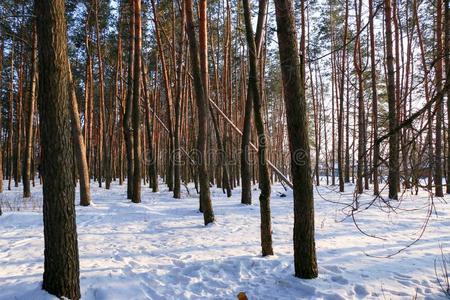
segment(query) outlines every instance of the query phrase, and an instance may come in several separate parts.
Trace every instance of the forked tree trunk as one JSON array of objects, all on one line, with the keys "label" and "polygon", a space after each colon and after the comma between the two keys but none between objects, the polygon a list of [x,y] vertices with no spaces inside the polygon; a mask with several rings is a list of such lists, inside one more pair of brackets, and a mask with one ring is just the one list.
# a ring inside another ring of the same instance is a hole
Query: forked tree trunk
[{"label": "forked tree trunk", "polygon": [[[249,153],[250,149],[251,124],[251,120],[253,105],[252,93],[249,92],[250,87],[248,84],[245,104],[244,123],[242,132],[240,161],[241,165],[241,203],[244,204],[252,204],[251,193],[251,176],[252,174],[250,166],[250,158]],[[266,22],[267,0],[260,0],[259,5],[258,16],[255,40],[257,53],[256,55],[258,60],[261,52],[264,33],[263,29]]]},{"label": "forked tree trunk", "polygon": [[257,64],[257,51],[252,26],[251,20],[250,5],[248,0],[243,0],[244,15],[246,31],[246,37],[248,46],[249,62],[249,77],[248,81],[249,87],[248,91],[253,100],[253,108],[255,125],[258,136],[258,159],[259,185],[261,192],[259,198],[260,204],[261,226],[261,238],[262,256],[273,255],[271,219],[270,201],[271,185],[267,159],[267,142],[261,108],[262,104],[259,89],[259,78]]},{"label": "forked tree trunk", "polygon": [[[305,95],[304,81],[301,70],[304,65],[304,56],[299,59],[294,14],[291,0],[275,0],[277,31],[279,46],[279,51],[286,111],[289,144],[291,156],[291,170],[294,188],[294,252],[295,276],[306,279],[318,277],[318,269],[315,249],[314,226],[314,207],[313,190],[311,177],[310,156],[308,133],[307,106]],[[299,66],[298,69],[292,66]]]},{"label": "forked tree trunk", "polygon": [[42,169],[45,176],[43,187],[43,210],[45,247],[44,254],[44,273],[42,286],[44,290],[60,298],[64,297],[75,300],[80,298],[79,273],[79,261],[74,203],[75,191],[73,173],[73,164],[72,141],[69,110],[70,96],[69,67],[67,49],[67,36],[65,16],[65,6],[63,0],[35,0],[38,39],[39,71],[39,106],[41,142],[43,153]]},{"label": "forked tree trunk", "polygon": [[208,100],[206,97],[202,80],[200,67],[198,46],[195,34],[192,6],[192,0],[186,0],[184,1],[186,16],[186,29],[189,41],[191,64],[193,78],[193,82],[195,90],[198,115],[197,161],[198,173],[200,185],[200,200],[203,211],[205,225],[214,222],[214,212],[213,212],[210,192],[208,171],[207,164],[206,144],[207,132]]}]

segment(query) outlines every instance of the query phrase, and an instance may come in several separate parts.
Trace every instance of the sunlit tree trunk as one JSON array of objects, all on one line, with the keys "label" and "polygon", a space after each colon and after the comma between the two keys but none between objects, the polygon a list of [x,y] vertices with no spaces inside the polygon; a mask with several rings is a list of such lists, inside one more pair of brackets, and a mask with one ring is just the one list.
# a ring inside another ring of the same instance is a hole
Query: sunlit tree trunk
[{"label": "sunlit tree trunk", "polygon": [[186,30],[188,35],[190,52],[191,64],[198,114],[197,160],[198,171],[200,186],[200,200],[203,211],[205,225],[214,222],[214,211],[213,213],[209,184],[209,178],[208,174],[206,149],[207,127],[208,105],[208,99],[206,98],[204,86],[202,82],[198,46],[195,34],[195,31],[192,8],[192,0],[186,0],[184,1],[186,16]]},{"label": "sunlit tree trunk", "polygon": [[[289,145],[291,156],[291,170],[293,183],[294,201],[294,254],[295,276],[306,279],[318,277],[318,269],[315,249],[314,226],[314,207],[313,190],[311,176],[311,165],[308,132],[307,107],[304,82],[302,71],[305,61],[302,55],[299,60],[294,16],[292,2],[288,0],[275,0],[278,43],[283,84],[287,122]],[[292,66],[300,66],[296,68]]]},{"label": "sunlit tree trunk", "polygon": [[69,113],[70,95],[69,68],[67,50],[67,36],[65,16],[65,6],[63,0],[35,0],[38,42],[39,80],[38,100],[39,104],[41,142],[43,154],[42,169],[45,176],[43,187],[43,207],[45,248],[44,253],[44,272],[42,288],[48,292],[60,298],[80,299],[79,274],[79,262],[74,201],[75,193],[73,170],[72,136],[70,132],[70,117]]},{"label": "sunlit tree trunk", "polygon": [[23,197],[26,198],[31,196],[30,186],[31,166],[32,159],[33,141],[33,126],[34,112],[36,93],[37,69],[37,44],[36,29],[33,23],[32,44],[31,63],[30,78],[31,80],[30,85],[30,89],[28,99],[28,109],[26,129],[26,144],[24,153],[23,164]]}]

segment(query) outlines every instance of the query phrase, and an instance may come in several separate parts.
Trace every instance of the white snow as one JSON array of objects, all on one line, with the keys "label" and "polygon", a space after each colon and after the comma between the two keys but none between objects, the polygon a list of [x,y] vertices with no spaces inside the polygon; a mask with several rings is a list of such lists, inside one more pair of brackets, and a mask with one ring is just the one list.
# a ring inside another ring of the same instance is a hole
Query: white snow
[{"label": "white snow", "polygon": [[[241,205],[239,191],[235,189],[232,198],[226,198],[219,189],[212,189],[213,203],[217,221],[211,226],[203,227],[203,217],[198,211],[198,199],[192,186],[189,195],[183,189],[183,199],[173,199],[165,186],[160,186],[161,192],[155,193],[143,185],[142,204],[134,204],[126,199],[126,185],[113,184],[111,189],[98,188],[96,183],[92,183],[92,196],[95,204],[89,207],[77,207],[77,217],[82,299],[114,300],[121,299],[236,299],[236,295],[243,290],[250,299],[413,299],[445,299],[435,275],[435,260],[440,270],[440,245],[446,254],[450,256],[450,207],[442,199],[434,198],[435,208],[422,238],[418,242],[391,258],[382,258],[398,251],[414,241],[420,234],[428,212],[429,196],[423,192],[420,196],[405,195],[401,203],[392,200],[391,206],[400,206],[394,212],[377,200],[367,211],[362,209],[373,199],[369,192],[361,198],[360,212],[355,213],[355,218],[361,230],[378,238],[362,235],[348,215],[353,195],[353,186],[346,186],[347,192],[341,195],[326,187],[319,187],[315,193],[317,255],[320,275],[318,279],[302,280],[294,277],[292,236],[293,218],[293,201],[291,192],[281,198],[278,192],[285,192],[280,184],[273,187],[271,207],[272,211],[274,256],[264,258],[260,256],[258,191],[253,192],[254,206]],[[4,214],[0,219],[0,299],[56,299],[40,289],[42,279],[44,243],[41,206],[42,194],[40,185],[32,189],[33,198],[23,201],[21,197],[21,186],[9,191],[5,188],[0,197]]]}]

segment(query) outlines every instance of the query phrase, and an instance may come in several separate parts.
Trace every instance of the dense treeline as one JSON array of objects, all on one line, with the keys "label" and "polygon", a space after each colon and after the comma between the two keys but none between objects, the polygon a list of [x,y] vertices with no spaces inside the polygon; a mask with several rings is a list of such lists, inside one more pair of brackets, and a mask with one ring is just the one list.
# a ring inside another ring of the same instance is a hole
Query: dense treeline
[{"label": "dense treeline", "polygon": [[141,203],[141,190],[146,187],[158,192],[158,182],[162,180],[176,198],[180,198],[183,185],[193,182],[199,195],[199,207],[206,225],[216,220],[209,186],[218,185],[229,198],[235,187],[242,186],[242,204],[252,204],[252,184],[258,183],[261,218],[261,248],[263,256],[273,254],[270,204],[271,184],[277,181],[294,190],[294,248],[296,277],[317,278],[314,232],[313,185],[337,185],[340,192],[352,187],[344,183],[354,183],[357,196],[370,189],[375,196],[398,199],[400,191],[425,189],[438,197],[450,192],[450,125],[450,104],[448,76],[450,69],[450,1],[332,0],[319,1],[261,0],[257,2],[222,0],[206,1],[76,0],[4,1],[0,5],[0,63],[1,137],[0,181],[6,180],[9,188],[23,181],[23,197],[31,197],[30,186],[41,183],[44,189],[44,219],[46,242],[44,288],[55,295],[80,298],[74,204],[74,182],[80,186],[80,205],[90,205],[89,182],[97,182],[100,187],[109,189],[113,180],[122,184],[132,202]]}]

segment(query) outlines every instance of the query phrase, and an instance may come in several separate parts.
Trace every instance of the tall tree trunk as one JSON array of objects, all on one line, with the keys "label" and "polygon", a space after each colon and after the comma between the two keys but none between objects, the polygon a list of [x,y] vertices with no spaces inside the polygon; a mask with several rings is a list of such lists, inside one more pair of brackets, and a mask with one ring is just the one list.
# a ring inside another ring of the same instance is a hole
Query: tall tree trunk
[{"label": "tall tree trunk", "polygon": [[24,153],[23,164],[23,198],[31,197],[30,185],[31,165],[32,160],[33,138],[33,126],[34,112],[36,93],[37,69],[37,41],[35,24],[33,22],[32,45],[31,62],[30,79],[31,77],[30,90],[28,100],[28,112],[26,130],[26,145]]},{"label": "tall tree trunk", "polygon": [[249,58],[249,76],[248,83],[250,87],[248,90],[253,100],[253,108],[255,125],[258,136],[258,160],[259,182],[259,187],[261,191],[259,198],[260,203],[261,225],[261,244],[263,256],[273,255],[272,240],[271,218],[270,201],[271,185],[267,159],[267,141],[265,133],[264,123],[261,110],[262,105],[259,88],[259,78],[257,64],[257,50],[251,20],[250,5],[248,0],[243,0],[244,15]]},{"label": "tall tree trunk", "polygon": [[157,43],[159,56],[161,61],[163,81],[166,92],[167,116],[167,126],[169,130],[169,149],[167,167],[167,178],[166,182],[169,188],[169,192],[173,190],[173,160],[172,153],[174,149],[173,138],[173,127],[172,123],[173,99],[168,67],[166,62],[165,53],[162,43],[160,35],[159,23],[158,12],[156,8],[154,0],[151,1],[154,15],[155,32]]},{"label": "tall tree trunk", "polygon": [[65,16],[65,6],[63,0],[35,0],[38,39],[39,71],[39,105],[41,142],[43,153],[42,169],[45,176],[43,187],[43,210],[45,247],[44,254],[44,264],[43,289],[56,296],[76,299],[80,299],[79,274],[79,262],[74,201],[75,195],[73,172],[73,164],[72,141],[70,131],[70,118],[69,111],[70,95],[69,70],[67,50],[67,36]]},{"label": "tall tree trunk", "polygon": [[127,199],[133,199],[134,159],[134,143],[131,119],[132,119],[133,103],[134,63],[135,41],[134,9],[134,0],[130,2],[130,12],[129,27],[130,31],[129,42],[128,65],[127,91],[126,96],[126,102],[125,113],[123,119],[123,132],[125,140],[127,161]]},{"label": "tall tree trunk", "polygon": [[181,198],[181,161],[180,138],[180,134],[181,108],[183,97],[183,66],[185,43],[185,30],[186,20],[184,7],[182,5],[181,10],[181,25],[179,37],[179,44],[178,57],[176,69],[177,79],[176,86],[175,109],[175,119],[174,136],[173,143],[174,141],[173,160],[174,179],[173,190],[173,198]]},{"label": "tall tree trunk", "polygon": [[[445,67],[446,81],[450,80],[450,0],[444,0],[444,41]],[[446,193],[450,195],[450,122],[448,122],[447,129],[447,166],[446,187]],[[450,89],[447,93],[447,119],[450,120]]]},{"label": "tall tree trunk", "polygon": [[13,125],[14,95],[14,41],[11,47],[10,60],[10,68],[11,76],[9,84],[8,112],[8,145],[7,154],[8,164],[7,168],[8,174],[8,190],[11,190],[12,173],[13,161],[12,156],[13,158],[13,136],[14,130]]},{"label": "tall tree trunk", "polygon": [[107,151],[106,147],[107,141],[106,143],[107,136],[104,131],[105,125],[105,110],[104,81],[103,58],[101,46],[101,36],[100,32],[98,15],[99,13],[99,0],[95,0],[95,17],[96,39],[97,57],[98,61],[99,83],[99,102],[98,109],[99,113],[98,140],[98,177],[99,187],[102,187],[102,182],[104,174],[104,164],[108,162],[106,162],[106,155]]},{"label": "tall tree trunk", "polygon": [[[392,44],[392,27],[391,25],[392,21],[391,0],[385,0],[384,3],[385,19],[386,41],[386,54],[387,76],[387,85],[388,107],[389,131],[392,132],[397,127],[396,104],[396,99],[395,92],[396,88],[395,84],[394,63]],[[389,195],[389,199],[398,199],[399,173],[398,135],[399,133],[395,132],[389,137],[389,171],[388,175]]]},{"label": "tall tree trunk", "polygon": [[[318,274],[317,262],[315,249],[314,226],[314,206],[309,143],[308,132],[307,107],[303,75],[301,71],[305,62],[303,55],[299,61],[294,13],[291,0],[275,0],[277,32],[285,102],[289,144],[291,156],[291,170],[293,182],[294,202],[294,250],[295,276],[302,278],[316,278]],[[292,66],[301,66],[296,68]]]},{"label": "tall tree trunk", "polygon": [[208,102],[205,93],[204,86],[202,82],[199,58],[199,52],[195,33],[192,6],[192,0],[185,0],[184,2],[186,14],[186,29],[188,34],[193,82],[195,90],[198,115],[198,129],[197,150],[198,160],[197,162],[200,185],[200,200],[203,211],[205,225],[214,222],[214,213],[212,207],[209,184],[209,180],[207,164],[206,144],[207,130]]},{"label": "tall tree trunk", "polygon": [[135,35],[134,72],[133,97],[133,113],[132,117],[134,148],[134,169],[133,174],[134,178],[133,183],[133,196],[132,201],[135,203],[141,203],[141,141],[140,118],[140,105],[141,87],[140,83],[141,69],[142,37],[141,28],[141,0],[134,0]]},{"label": "tall tree trunk", "polygon": [[[372,105],[372,122],[373,140],[377,142],[378,136],[378,105],[377,84],[376,69],[375,50],[376,52],[375,37],[374,24],[373,20],[374,16],[373,5],[373,0],[369,0],[369,18],[370,40],[370,52],[371,74]],[[373,151],[372,167],[373,177],[373,183],[374,195],[379,195],[379,172],[378,174],[379,167],[378,165],[380,148],[379,150],[379,143],[374,142]]]},{"label": "tall tree trunk", "polygon": [[[250,86],[248,84],[245,105],[244,122],[241,143],[241,155],[240,159],[241,167],[241,176],[242,180],[241,185],[241,204],[252,204],[251,193],[251,177],[250,158],[249,154],[250,148],[251,124],[251,120],[253,105],[252,93],[249,92]],[[267,4],[268,0],[259,0],[258,16],[255,39],[258,63],[260,60],[260,55],[263,43],[264,27],[266,22]]]},{"label": "tall tree trunk", "polygon": [[[435,150],[434,164],[435,168],[434,173],[435,193],[435,196],[439,197],[443,197],[442,176],[442,131],[443,109],[443,97],[441,97],[436,101],[436,105]],[[436,52],[435,76],[436,93],[441,93],[442,89],[442,59],[443,55],[442,48],[442,0],[437,0],[436,3]]]},{"label": "tall tree trunk", "polygon": [[22,119],[24,96],[24,79],[25,75],[24,58],[24,52],[22,47],[20,47],[20,57],[18,73],[18,92],[16,98],[16,144],[14,158],[14,179],[15,187],[17,187],[20,181],[21,167],[22,139]]},{"label": "tall tree trunk", "polygon": [[346,0],[345,3],[344,31],[343,38],[343,44],[341,62],[341,73],[339,95],[339,102],[338,125],[338,166],[339,188],[339,192],[344,192],[344,173],[343,175],[344,162],[343,156],[344,138],[344,91],[346,76],[346,58],[348,27],[348,11],[349,13],[348,2],[350,0]]},{"label": "tall tree trunk", "polygon": [[[350,72],[351,71],[347,70],[347,80],[346,107],[346,127],[345,136],[346,134],[345,140],[346,138],[345,147],[345,181],[346,183],[350,183],[350,98],[349,93],[350,95],[350,88],[349,90],[350,84]],[[349,65],[348,59],[348,55],[347,58],[347,65]]]},{"label": "tall tree trunk", "polygon": [[[3,152],[4,144],[0,143],[0,193],[4,192],[3,191]],[[1,39],[0,48],[0,74],[2,74],[3,65],[4,49],[4,41],[3,37],[1,33],[1,28],[0,30],[0,41]],[[2,114],[1,112],[0,114],[0,132],[2,132],[3,131]],[[4,102],[0,103],[0,112],[3,111],[3,103]],[[2,78],[0,75],[0,87],[1,87],[3,83]],[[2,214],[1,207],[0,208],[0,215]],[[2,96],[1,94],[0,97]]]},{"label": "tall tree trunk", "polygon": [[[364,91],[364,83],[362,66],[361,51],[361,43],[359,35],[357,35],[355,40],[354,57],[354,63],[355,71],[357,75],[358,83],[358,90],[357,94],[358,100],[358,150],[357,173],[357,191],[359,194],[363,193],[364,186],[363,185],[363,180],[366,176],[365,168],[366,146],[365,112]],[[359,32],[361,27],[361,10],[362,2],[355,0],[356,24],[356,31]]]}]

